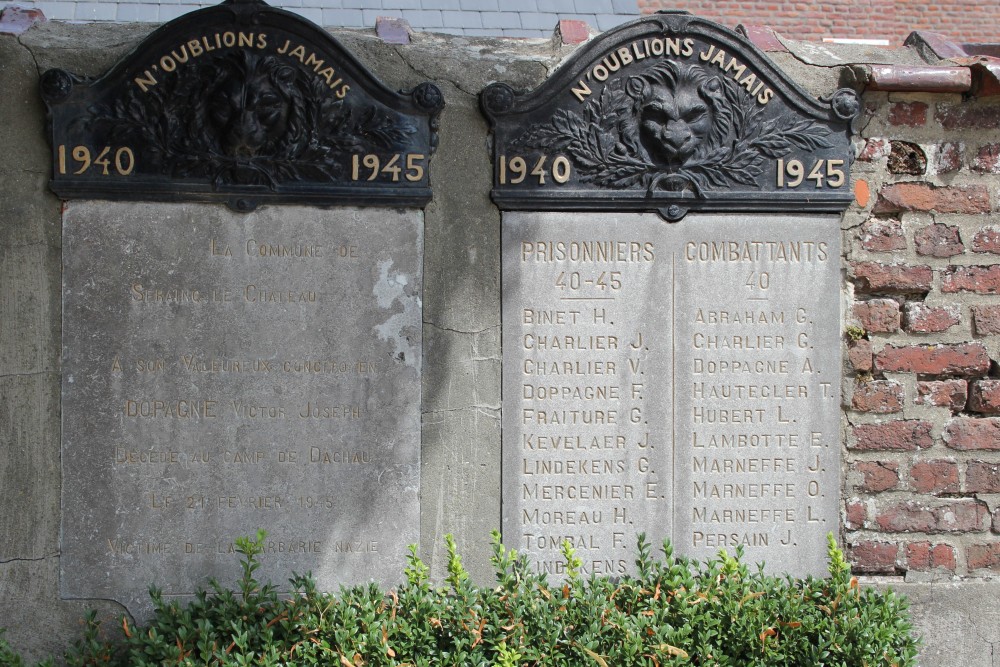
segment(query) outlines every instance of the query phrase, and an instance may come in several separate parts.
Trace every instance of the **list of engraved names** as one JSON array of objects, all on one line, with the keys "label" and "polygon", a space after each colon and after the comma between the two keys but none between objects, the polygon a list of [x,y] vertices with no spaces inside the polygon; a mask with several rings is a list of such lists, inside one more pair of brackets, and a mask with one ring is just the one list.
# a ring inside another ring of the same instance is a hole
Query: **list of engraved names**
[{"label": "list of engraved names", "polygon": [[[535,224],[536,215],[504,214],[503,530],[506,543],[530,554],[541,571],[559,575],[565,568],[561,547],[566,540],[577,550],[586,573],[620,575],[629,570],[638,529],[662,537],[668,535],[671,490],[670,465],[670,413],[658,407],[670,404],[669,351],[671,344],[670,291],[657,288],[670,280],[670,250],[659,242],[649,225],[557,225]],[[655,312],[645,313],[637,306],[649,300],[659,304]]]},{"label": "list of engraved names", "polygon": [[710,225],[676,247],[677,260],[685,285],[677,284],[677,381],[676,479],[685,501],[675,514],[675,539],[683,552],[705,559],[724,547],[731,552],[741,545],[751,560],[768,562],[775,570],[790,569],[821,574],[824,570],[825,534],[837,525],[839,436],[836,417],[839,382],[838,299],[839,249],[836,226],[788,224],[779,217],[769,225]]},{"label": "list of engraved names", "polygon": [[839,385],[837,276],[839,269],[837,230],[825,220],[692,216],[671,227],[649,215],[506,214],[504,254],[504,540],[529,552],[544,572],[561,572],[560,544],[568,539],[583,558],[587,571],[620,574],[631,567],[636,531],[646,532],[655,542],[669,536],[679,552],[701,558],[742,545],[752,560],[765,560],[771,569],[822,573],[825,535],[837,522],[837,389]]}]

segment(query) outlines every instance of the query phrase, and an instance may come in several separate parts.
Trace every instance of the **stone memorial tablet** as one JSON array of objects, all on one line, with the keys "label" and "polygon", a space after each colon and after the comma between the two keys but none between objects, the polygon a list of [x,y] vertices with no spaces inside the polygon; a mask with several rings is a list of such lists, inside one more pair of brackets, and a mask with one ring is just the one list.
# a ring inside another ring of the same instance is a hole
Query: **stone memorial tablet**
[{"label": "stone memorial tablet", "polygon": [[638,531],[657,542],[669,537],[679,553],[701,558],[742,546],[750,560],[765,562],[770,572],[824,574],[826,534],[839,526],[840,229],[835,215],[850,202],[848,124],[859,108],[856,93],[842,89],[823,102],[811,99],[741,36],[701,19],[674,12],[644,18],[604,34],[586,46],[536,91],[520,94],[500,82],[487,87],[480,100],[494,131],[494,199],[503,213],[503,530],[505,542],[528,553],[539,570],[559,575],[564,565],[560,547],[567,540],[582,559],[585,572],[620,575],[631,570]]},{"label": "stone memorial tablet", "polygon": [[421,244],[423,215],[418,211],[265,207],[247,215],[195,204],[72,203],[64,215],[63,594],[71,598],[113,598],[142,610],[150,582],[169,595],[191,594],[212,575],[227,584],[236,575],[233,539],[267,529],[262,575],[282,584],[292,572],[312,571],[325,589],[369,580],[394,581],[405,563],[406,545],[418,541]]},{"label": "stone memorial tablet", "polygon": [[442,98],[436,86],[425,82],[409,93],[389,92],[323,30],[290,13],[250,0],[235,0],[181,17],[156,31],[102,78],[89,83],[63,71],[47,71],[42,84],[52,123],[53,189],[63,197],[121,200],[164,200],[169,203],[83,201],[67,203],[63,218],[63,468],[61,590],[63,597],[115,599],[141,618],[151,610],[146,587],[156,584],[167,597],[190,595],[213,578],[228,586],[239,572],[233,541],[266,529],[260,578],[282,585],[293,572],[312,572],[321,587],[399,580],[409,544],[419,542],[421,317],[423,213],[417,208],[430,198],[428,171]]},{"label": "stone memorial tablet", "polygon": [[653,214],[509,213],[504,215],[503,527],[507,543],[534,556],[541,571],[560,574],[564,565],[560,549],[566,539],[576,548],[587,572],[619,575],[631,570],[637,530],[657,543],[670,537],[678,552],[704,559],[724,548],[744,547],[749,560],[766,562],[771,572],[824,573],[826,533],[835,529],[839,508],[839,307],[829,299],[839,282],[839,230],[828,217],[693,215],[678,225],[666,225]]},{"label": "stone memorial tablet", "polygon": [[586,573],[621,575],[630,570],[637,530],[645,530],[655,542],[670,536],[673,489],[671,438],[673,402],[671,268],[669,247],[662,242],[665,226],[656,215],[614,214],[506,213],[502,222],[503,272],[503,531],[505,543],[531,555],[544,573],[563,573],[562,542],[568,539],[578,551]]},{"label": "stone memorial tablet", "polygon": [[840,502],[840,232],[837,219],[829,216],[729,216],[708,218],[698,225],[671,227],[681,238],[672,243],[676,268],[674,284],[675,386],[675,478],[674,539],[681,552],[704,560],[724,548],[744,547],[750,562],[765,561],[770,572],[823,575],[827,572],[826,535],[839,527]]}]

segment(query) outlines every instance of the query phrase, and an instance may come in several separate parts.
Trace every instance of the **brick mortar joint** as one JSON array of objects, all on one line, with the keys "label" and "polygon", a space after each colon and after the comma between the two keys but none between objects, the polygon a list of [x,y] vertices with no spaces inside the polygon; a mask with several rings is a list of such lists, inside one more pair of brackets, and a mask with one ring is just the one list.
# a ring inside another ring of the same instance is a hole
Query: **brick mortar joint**
[{"label": "brick mortar joint", "polygon": [[872,529],[861,528],[857,529],[850,529],[846,531],[849,538],[848,544],[854,544],[865,541],[878,541],[896,543],[902,546],[924,542],[928,542],[932,544],[945,544],[957,549],[963,549],[967,546],[965,538],[968,533],[928,533],[922,532],[900,533],[887,533]]}]

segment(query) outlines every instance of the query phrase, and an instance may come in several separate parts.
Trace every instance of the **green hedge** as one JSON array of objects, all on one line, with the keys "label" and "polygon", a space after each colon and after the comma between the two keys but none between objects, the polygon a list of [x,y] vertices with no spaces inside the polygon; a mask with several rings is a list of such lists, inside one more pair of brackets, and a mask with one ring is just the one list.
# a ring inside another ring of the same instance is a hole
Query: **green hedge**
[{"label": "green hedge", "polygon": [[[66,656],[67,665],[223,665],[227,666],[330,665],[338,667],[531,666],[613,667],[675,665],[709,665],[743,667],[787,666],[902,667],[915,665],[916,648],[905,599],[892,593],[860,588],[831,536],[829,546],[829,579],[771,577],[724,553],[703,565],[675,556],[669,543],[662,545],[662,557],[654,558],[650,545],[640,535],[636,576],[617,579],[580,576],[580,560],[568,545],[564,547],[568,576],[564,583],[550,583],[544,575],[534,574],[525,558],[505,549],[495,534],[492,560],[498,580],[493,589],[471,585],[450,536],[447,587],[432,586],[425,566],[412,547],[404,585],[387,594],[375,585],[355,587],[333,594],[318,592],[310,575],[292,578],[294,596],[279,596],[271,584],[260,585],[255,578],[264,533],[237,541],[243,572],[236,592],[215,585],[185,605],[164,601],[157,590],[151,590],[156,616],[140,628],[122,620],[126,638],[117,644],[103,639],[99,623],[89,617],[86,634]],[[5,666],[18,664],[0,636],[0,652]]]}]

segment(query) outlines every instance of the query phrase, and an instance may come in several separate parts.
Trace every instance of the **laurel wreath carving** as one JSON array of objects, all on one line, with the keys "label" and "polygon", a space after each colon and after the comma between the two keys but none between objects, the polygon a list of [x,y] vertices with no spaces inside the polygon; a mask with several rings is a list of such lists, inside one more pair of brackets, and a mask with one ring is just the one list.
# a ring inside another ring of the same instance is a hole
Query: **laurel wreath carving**
[{"label": "laurel wreath carving", "polygon": [[[638,185],[650,191],[687,189],[700,198],[708,191],[741,185],[754,186],[763,172],[766,160],[779,158],[796,149],[811,151],[832,146],[828,129],[805,118],[789,124],[785,117],[764,119],[764,107],[733,79],[715,75],[721,85],[724,103],[716,110],[717,128],[703,140],[707,144],[678,167],[665,167],[654,163],[636,139],[637,113],[634,97],[628,94],[624,77],[610,81],[596,97],[585,104],[581,113],[559,108],[548,122],[534,124],[512,142],[514,148],[563,153],[571,159],[582,181],[602,187],[619,189]],[[679,69],[676,63],[668,61],[654,67]]]}]

